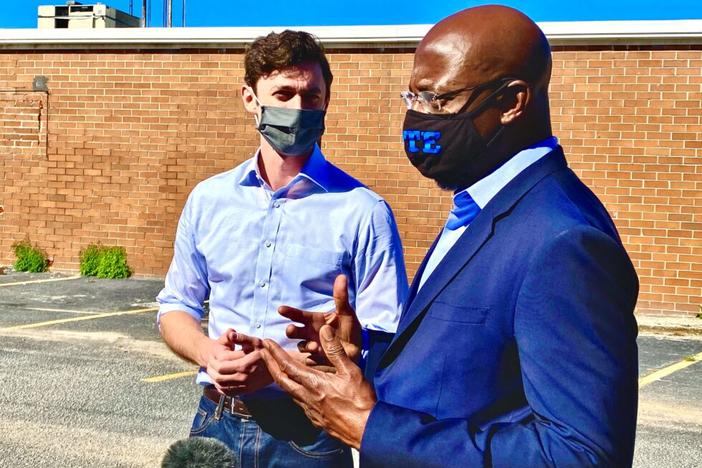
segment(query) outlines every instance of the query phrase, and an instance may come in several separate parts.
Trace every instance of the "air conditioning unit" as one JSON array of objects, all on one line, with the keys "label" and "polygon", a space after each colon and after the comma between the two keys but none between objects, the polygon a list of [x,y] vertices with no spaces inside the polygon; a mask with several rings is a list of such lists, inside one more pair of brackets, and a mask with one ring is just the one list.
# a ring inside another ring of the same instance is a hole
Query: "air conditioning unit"
[{"label": "air conditioning unit", "polygon": [[140,23],[140,19],[129,14],[101,3],[86,5],[74,1],[70,1],[64,6],[51,6],[43,5],[38,7],[38,28],[43,29],[72,28],[70,29],[83,28],[107,28],[130,27],[139,27]]}]

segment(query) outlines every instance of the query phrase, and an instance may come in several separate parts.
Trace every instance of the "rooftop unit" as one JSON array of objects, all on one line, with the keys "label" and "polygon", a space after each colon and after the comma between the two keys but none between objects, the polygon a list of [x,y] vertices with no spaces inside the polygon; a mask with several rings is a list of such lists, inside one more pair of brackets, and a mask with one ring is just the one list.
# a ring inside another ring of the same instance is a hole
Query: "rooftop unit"
[{"label": "rooftop unit", "polygon": [[64,6],[55,6],[43,5],[38,7],[38,29],[79,28],[101,28],[140,27],[140,19],[129,14],[101,3],[96,3],[92,5],[84,5],[78,2],[70,1]]}]

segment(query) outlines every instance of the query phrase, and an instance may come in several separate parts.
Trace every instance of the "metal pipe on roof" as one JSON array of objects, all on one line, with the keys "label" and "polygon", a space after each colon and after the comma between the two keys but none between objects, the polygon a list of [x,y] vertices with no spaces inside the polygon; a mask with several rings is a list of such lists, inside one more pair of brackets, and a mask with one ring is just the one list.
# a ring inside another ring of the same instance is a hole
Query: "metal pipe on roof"
[{"label": "metal pipe on roof", "polygon": [[171,28],[172,26],[172,0],[165,0],[165,14],[166,18],[165,25],[166,27]]}]

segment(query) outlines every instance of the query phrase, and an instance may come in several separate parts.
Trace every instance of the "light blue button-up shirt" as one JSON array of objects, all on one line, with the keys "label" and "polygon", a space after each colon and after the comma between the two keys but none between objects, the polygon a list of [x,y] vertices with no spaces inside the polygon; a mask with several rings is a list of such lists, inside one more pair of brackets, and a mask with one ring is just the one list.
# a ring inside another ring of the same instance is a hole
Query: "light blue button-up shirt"
[{"label": "light blue button-up shirt", "polygon": [[[228,327],[255,337],[273,339],[287,349],[295,349],[297,341],[286,338],[284,329],[291,322],[277,313],[279,305],[287,305],[306,310],[324,312],[334,309],[332,290],[335,277],[342,272],[349,278],[349,297],[364,328],[394,333],[407,292],[407,280],[399,234],[391,210],[383,199],[356,180],[325,160],[317,146],[300,173],[286,186],[275,191],[261,178],[258,168],[258,155],[230,171],[212,177],[196,185],[185,204],[177,229],[173,259],[166,277],[165,286],[156,299],[160,304],[158,317],[175,310],[185,311],[199,321],[204,317],[203,303],[209,298],[208,336],[216,340]],[[211,382],[202,369],[197,378],[198,383]]]},{"label": "light blue button-up shirt", "polygon": [[[524,149],[515,155],[497,169],[465,190],[482,210],[494,196],[518,175],[527,168],[556,148],[558,144],[557,138],[552,136]],[[454,230],[444,228],[431,256],[427,262],[421,278],[419,288],[421,288],[434,270],[468,227],[467,224]]]}]

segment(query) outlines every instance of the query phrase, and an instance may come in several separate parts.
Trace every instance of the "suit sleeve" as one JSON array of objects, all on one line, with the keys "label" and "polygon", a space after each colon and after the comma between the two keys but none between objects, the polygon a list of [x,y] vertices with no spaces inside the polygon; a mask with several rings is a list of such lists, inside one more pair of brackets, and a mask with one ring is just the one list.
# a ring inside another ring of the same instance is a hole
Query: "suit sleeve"
[{"label": "suit sleeve", "polygon": [[517,297],[514,319],[514,333],[527,406],[505,422],[486,422],[475,428],[468,420],[451,419],[437,420],[429,415],[381,402],[373,409],[364,433],[361,449],[362,466],[487,466],[501,467],[516,466],[630,466],[632,462],[637,408],[637,367],[636,326],[633,311],[638,292],[638,280],[624,249],[617,241],[592,228],[580,227],[562,233],[533,255]]}]

